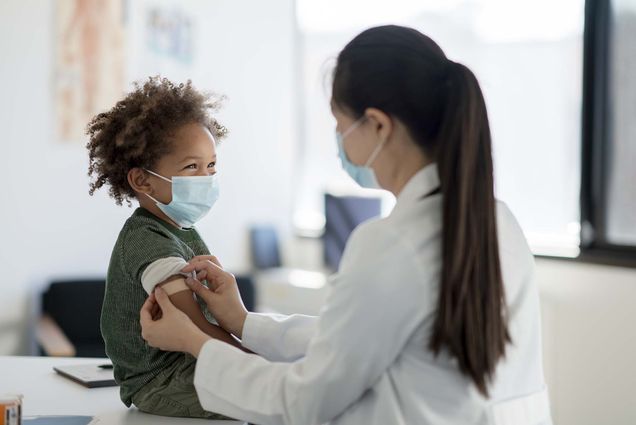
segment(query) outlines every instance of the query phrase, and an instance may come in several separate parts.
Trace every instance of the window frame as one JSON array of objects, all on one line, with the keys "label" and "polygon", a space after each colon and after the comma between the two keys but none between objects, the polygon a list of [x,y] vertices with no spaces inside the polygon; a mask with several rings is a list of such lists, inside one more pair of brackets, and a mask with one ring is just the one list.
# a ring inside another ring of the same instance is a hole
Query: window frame
[{"label": "window frame", "polygon": [[583,77],[581,137],[581,189],[580,193],[581,215],[581,233],[580,254],[576,260],[594,263],[632,267],[636,267],[636,246],[614,244],[608,240],[606,223],[608,207],[609,172],[612,144],[610,121],[609,85],[610,81],[610,52],[612,16],[611,0],[586,0],[585,7],[583,62]]}]

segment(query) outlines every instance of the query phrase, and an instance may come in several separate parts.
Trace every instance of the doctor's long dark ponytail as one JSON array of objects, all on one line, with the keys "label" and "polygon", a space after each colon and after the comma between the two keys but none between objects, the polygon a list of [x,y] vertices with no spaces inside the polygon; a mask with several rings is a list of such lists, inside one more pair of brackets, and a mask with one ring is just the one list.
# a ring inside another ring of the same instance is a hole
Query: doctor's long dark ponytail
[{"label": "doctor's long dark ponytail", "polygon": [[488,396],[488,384],[492,380],[497,362],[504,356],[506,345],[510,340],[507,327],[505,297],[501,271],[497,234],[490,132],[484,98],[474,74],[465,66],[448,60],[440,48],[429,38],[413,29],[396,26],[370,28],[352,40],[339,55],[334,75],[332,99],[335,103],[359,118],[368,107],[378,108],[405,125],[416,143],[437,162],[443,196],[442,264],[438,302],[428,348],[437,354],[443,350],[456,360],[461,372],[473,381],[480,393]]},{"label": "doctor's long dark ponytail", "polygon": [[438,309],[429,346],[436,354],[444,347],[457,359],[461,371],[472,378],[480,392],[487,395],[487,383],[492,378],[497,361],[504,355],[506,343],[510,341],[505,318],[505,301],[498,247],[490,132],[484,99],[474,74],[464,65],[449,62],[448,83],[445,110],[441,123],[437,160],[443,194],[443,261]]}]

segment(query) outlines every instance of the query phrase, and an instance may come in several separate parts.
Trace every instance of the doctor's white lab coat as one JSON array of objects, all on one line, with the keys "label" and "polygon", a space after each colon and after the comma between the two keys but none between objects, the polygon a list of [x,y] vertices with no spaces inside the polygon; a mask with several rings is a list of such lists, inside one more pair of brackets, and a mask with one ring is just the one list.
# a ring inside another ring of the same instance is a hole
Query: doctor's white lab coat
[{"label": "doctor's white lab coat", "polygon": [[533,273],[534,262],[519,225],[505,205],[498,203],[497,217],[503,279],[509,311],[509,329],[513,343],[507,346],[505,359],[498,364],[489,399],[482,397],[469,379],[460,374],[455,362],[443,352],[436,358],[427,348],[437,304],[441,259],[442,194],[427,196],[440,185],[436,165],[429,165],[415,175],[399,195],[394,209],[388,217],[363,224],[353,233],[343,256],[339,271],[330,279],[331,292],[319,317],[249,314],[244,325],[242,344],[260,356],[245,353],[215,339],[204,344],[198,359],[194,382],[201,404],[205,409],[262,425],[277,424],[313,425],[317,424],[408,425],[438,424],[546,425],[551,423],[542,367],[539,301]]}]

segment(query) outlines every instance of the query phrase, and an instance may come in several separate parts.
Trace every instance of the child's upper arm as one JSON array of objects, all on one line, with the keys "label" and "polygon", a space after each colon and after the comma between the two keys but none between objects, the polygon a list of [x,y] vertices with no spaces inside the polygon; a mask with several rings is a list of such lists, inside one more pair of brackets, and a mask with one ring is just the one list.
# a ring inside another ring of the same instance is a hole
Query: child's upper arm
[{"label": "child's upper arm", "polygon": [[207,324],[207,321],[194,297],[194,293],[190,290],[186,284],[183,276],[176,275],[170,277],[166,280],[157,284],[156,286],[160,286],[168,295],[173,305],[188,315],[192,321],[200,327],[204,324]]},{"label": "child's upper arm", "polygon": [[180,271],[188,264],[182,257],[168,257],[156,260],[147,266],[143,272],[141,278],[141,283],[147,294],[151,294],[158,284],[170,285],[164,289],[167,291],[179,288],[187,289],[184,277],[186,276]]},{"label": "child's upper arm", "polygon": [[214,338],[223,341],[243,350],[250,351],[243,349],[239,342],[226,331],[214,324],[208,322],[199,305],[194,297],[194,293],[187,287],[184,277],[180,276],[172,276],[167,280],[158,284],[167,292],[173,305],[187,315],[192,321],[196,325],[205,333]]},{"label": "child's upper arm", "polygon": [[151,294],[157,284],[164,281],[172,276],[180,274],[181,269],[187,265],[185,252],[179,241],[167,231],[155,224],[144,222],[127,223],[124,238],[121,244],[121,264],[134,283],[141,283],[146,293]]}]

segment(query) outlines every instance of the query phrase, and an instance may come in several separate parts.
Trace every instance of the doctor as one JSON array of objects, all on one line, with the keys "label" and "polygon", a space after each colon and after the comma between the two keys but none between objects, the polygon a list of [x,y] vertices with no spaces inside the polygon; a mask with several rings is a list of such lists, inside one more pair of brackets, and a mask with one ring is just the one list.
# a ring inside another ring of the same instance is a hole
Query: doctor
[{"label": "doctor", "polygon": [[[188,352],[198,358],[194,382],[203,408],[259,424],[410,424],[458,424],[543,425],[552,423],[542,369],[540,312],[532,257],[520,228],[508,208],[494,198],[490,131],[483,96],[474,74],[465,66],[448,59],[433,40],[414,30],[393,25],[368,29],[353,39],[339,55],[334,73],[331,106],[337,123],[336,136],[343,168],[362,186],[386,188],[396,196],[397,202],[389,217],[365,223],[352,234],[337,272],[331,279],[332,291],[319,317],[270,315],[246,312],[233,277],[218,262],[194,261],[184,271],[197,270],[199,280],[206,279],[211,290],[191,278],[187,284],[204,299],[220,324],[257,355],[246,353],[205,335],[158,290],[145,303],[140,318],[146,342],[161,349]],[[151,314],[157,303],[163,312],[159,320]]]}]

